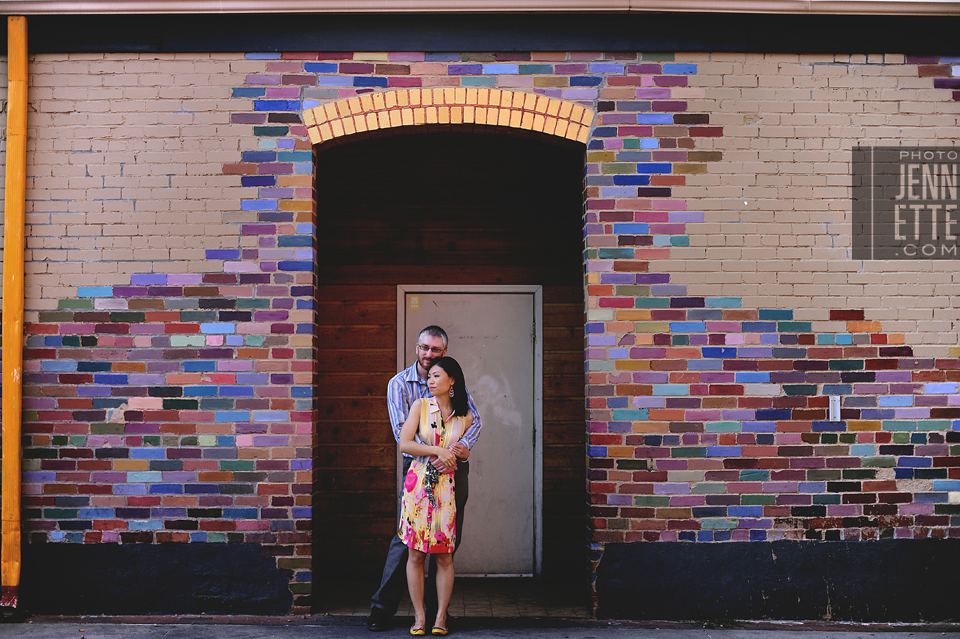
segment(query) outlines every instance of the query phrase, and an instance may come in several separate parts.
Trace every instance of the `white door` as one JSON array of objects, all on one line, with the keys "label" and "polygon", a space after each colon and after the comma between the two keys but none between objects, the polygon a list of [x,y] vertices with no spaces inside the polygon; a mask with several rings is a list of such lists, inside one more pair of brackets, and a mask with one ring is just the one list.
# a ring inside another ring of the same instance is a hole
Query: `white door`
[{"label": "white door", "polygon": [[466,384],[481,414],[482,428],[479,440],[471,451],[468,496],[462,542],[454,560],[458,575],[539,575],[540,554],[541,462],[540,445],[542,356],[538,331],[541,312],[540,288],[531,286],[476,287],[427,287],[401,286],[398,297],[398,365],[405,367],[414,364],[418,332],[428,325],[439,325],[449,334],[448,354],[463,366]]}]

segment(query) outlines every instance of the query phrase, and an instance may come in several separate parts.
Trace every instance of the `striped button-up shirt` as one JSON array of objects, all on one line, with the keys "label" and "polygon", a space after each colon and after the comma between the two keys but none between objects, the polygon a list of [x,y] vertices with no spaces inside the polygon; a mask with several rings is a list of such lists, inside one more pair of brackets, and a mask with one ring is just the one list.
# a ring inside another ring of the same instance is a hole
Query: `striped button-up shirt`
[{"label": "striped button-up shirt", "polygon": [[[389,416],[395,440],[399,443],[401,429],[409,414],[412,403],[416,400],[431,397],[426,381],[417,374],[416,363],[399,373],[390,380],[387,391],[387,399]],[[472,448],[478,439],[480,430],[482,425],[479,414],[472,397],[467,390],[468,407],[474,418],[474,422],[459,441],[468,449]],[[416,439],[419,443],[423,443],[417,434]]]}]

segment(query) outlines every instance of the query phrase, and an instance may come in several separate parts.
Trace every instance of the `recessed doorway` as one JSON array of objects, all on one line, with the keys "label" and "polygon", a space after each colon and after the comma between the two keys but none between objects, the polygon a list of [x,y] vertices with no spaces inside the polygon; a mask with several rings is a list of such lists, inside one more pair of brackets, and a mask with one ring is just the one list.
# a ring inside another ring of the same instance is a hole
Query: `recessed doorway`
[{"label": "recessed doorway", "polygon": [[[345,578],[366,584],[376,583],[396,520],[396,446],[389,427],[385,399],[386,383],[397,370],[397,285],[519,285],[541,287],[543,344],[542,387],[542,574],[545,581],[569,583],[589,594],[586,532],[584,371],[583,366],[583,145],[535,134],[520,136],[478,127],[474,130],[422,130],[412,134],[358,140],[317,151],[318,260],[317,358],[318,416],[314,462],[314,610],[321,613],[338,593],[324,590],[326,583],[342,583]],[[331,582],[324,577],[327,571],[338,576]]]}]

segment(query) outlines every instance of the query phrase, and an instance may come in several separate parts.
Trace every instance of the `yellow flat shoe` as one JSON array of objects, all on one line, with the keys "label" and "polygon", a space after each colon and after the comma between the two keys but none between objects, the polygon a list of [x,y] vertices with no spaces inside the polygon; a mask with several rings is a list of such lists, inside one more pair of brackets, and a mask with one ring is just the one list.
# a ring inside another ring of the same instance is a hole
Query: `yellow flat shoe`
[{"label": "yellow flat shoe", "polygon": [[431,631],[432,635],[437,636],[444,636],[448,634],[448,629],[441,627],[433,627]]},{"label": "yellow flat shoe", "polygon": [[421,627],[419,628],[415,627],[411,627],[409,633],[413,636],[425,636],[426,632],[425,628]]}]

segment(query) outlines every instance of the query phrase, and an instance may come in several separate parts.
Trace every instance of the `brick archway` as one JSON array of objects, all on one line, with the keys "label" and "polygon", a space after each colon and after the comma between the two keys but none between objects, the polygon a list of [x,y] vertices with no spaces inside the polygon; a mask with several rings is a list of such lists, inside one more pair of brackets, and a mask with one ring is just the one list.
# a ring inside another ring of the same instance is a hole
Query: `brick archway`
[{"label": "brick archway", "polygon": [[473,124],[513,128],[544,133],[586,143],[595,112],[575,103],[528,92],[481,88],[444,88],[422,89],[415,88],[361,95],[314,107],[303,112],[303,120],[312,143],[317,144],[349,135],[404,126],[454,125]]}]

